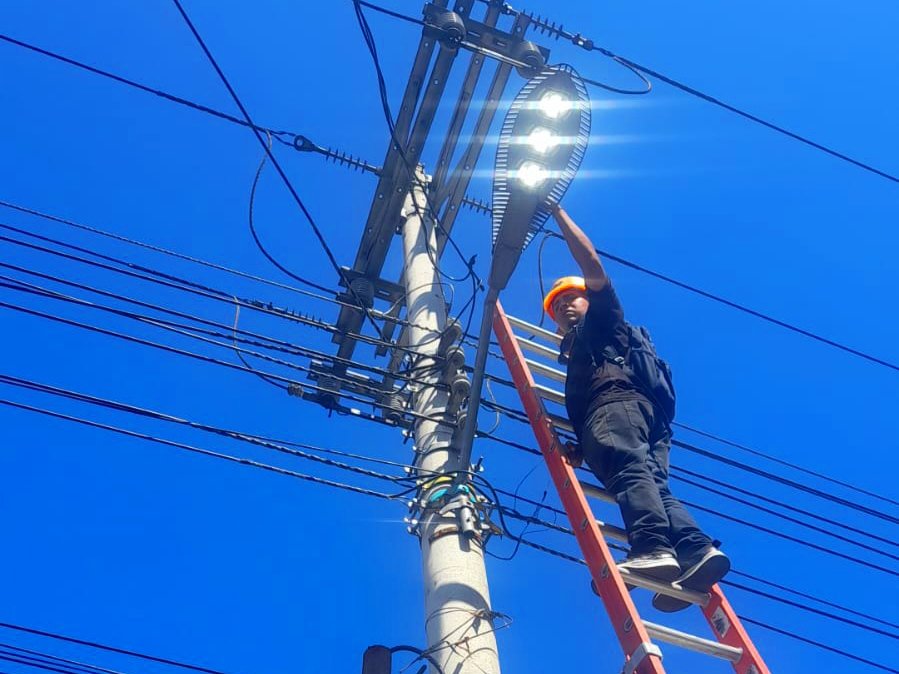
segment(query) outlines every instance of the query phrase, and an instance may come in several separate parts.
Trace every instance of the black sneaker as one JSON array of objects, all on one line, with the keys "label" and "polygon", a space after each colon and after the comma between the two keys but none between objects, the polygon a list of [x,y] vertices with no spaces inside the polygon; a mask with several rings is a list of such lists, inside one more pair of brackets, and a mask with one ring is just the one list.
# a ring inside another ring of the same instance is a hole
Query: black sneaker
[{"label": "black sneaker", "polygon": [[[709,546],[699,560],[687,568],[675,582],[683,588],[699,592],[709,592],[713,586],[721,580],[730,570],[730,559],[715,546]],[[653,598],[652,604],[657,610],[668,613],[679,611],[687,607],[691,604],[684,600],[656,593]]]},{"label": "black sneaker", "polygon": [[644,554],[629,556],[617,565],[619,569],[625,569],[636,574],[646,576],[653,579],[667,582],[677,578],[681,570],[676,558],[670,551],[657,551]]}]

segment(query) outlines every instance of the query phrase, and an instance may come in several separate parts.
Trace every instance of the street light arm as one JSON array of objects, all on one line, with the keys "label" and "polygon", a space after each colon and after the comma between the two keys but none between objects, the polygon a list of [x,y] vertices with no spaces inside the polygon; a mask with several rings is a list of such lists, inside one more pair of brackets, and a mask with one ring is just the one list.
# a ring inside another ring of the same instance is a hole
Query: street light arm
[{"label": "street light arm", "polygon": [[599,258],[595,247],[589,238],[561,206],[557,205],[553,211],[553,215],[575,260],[581,269],[587,287],[593,291],[602,291],[609,283],[609,279]]}]

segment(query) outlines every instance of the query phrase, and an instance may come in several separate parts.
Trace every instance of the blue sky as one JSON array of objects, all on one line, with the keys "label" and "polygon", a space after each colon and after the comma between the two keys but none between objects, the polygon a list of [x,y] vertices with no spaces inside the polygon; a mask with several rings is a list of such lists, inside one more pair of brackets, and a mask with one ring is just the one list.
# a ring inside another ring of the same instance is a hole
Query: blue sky
[{"label": "blue sky", "polygon": [[[417,542],[405,532],[403,507],[3,407],[0,502],[8,550],[0,562],[5,583],[0,619],[204,664],[229,672],[358,671],[367,644],[423,643],[421,583]],[[634,99],[594,90],[593,142],[565,205],[601,248],[896,363],[899,359],[894,263],[897,186],[660,84],[650,96]],[[247,228],[247,199],[261,150],[251,132],[3,43],[0,47],[4,144],[0,198],[286,282],[255,249]],[[893,35],[899,12],[891,3],[717,3],[620,5],[532,0],[526,5],[624,55],[892,173],[897,173],[896,93],[886,85],[899,63]],[[897,372],[832,349],[610,263],[608,267],[631,320],[648,325],[675,373],[681,421],[895,498]],[[247,375],[3,309],[3,372],[220,426],[405,461],[412,455],[397,431],[325,413]],[[258,123],[293,131],[380,164],[388,141],[371,64],[349,3],[222,3],[194,0],[186,8]],[[6,2],[0,10],[3,33],[228,112],[237,112],[171,3],[48,2]],[[493,606],[515,620],[498,638],[506,672],[617,671],[623,659],[583,569],[526,549],[509,562],[489,560]],[[895,578],[706,514],[701,519],[743,570],[895,622]],[[278,156],[342,264],[352,264],[375,180],[277,146]],[[219,274],[3,209],[3,222],[333,320],[334,306]],[[285,265],[332,288],[338,281],[301,213],[270,170],[260,184],[256,215],[262,237]],[[188,430],[5,387],[3,397],[361,485],[361,479]],[[229,324],[233,308],[3,244],[3,261],[153,301]],[[898,666],[886,639],[733,590],[730,598],[742,614]],[[893,526],[676,450],[673,463],[893,539]],[[773,672],[876,671],[755,627],[751,632]],[[536,459],[484,441],[474,448],[495,484],[512,490],[523,479],[521,494],[537,499],[551,485]],[[418,38],[414,27],[372,14],[393,109],[397,107]],[[235,356],[114,318],[1,289],[2,299],[234,360]],[[685,499],[854,555],[853,548],[686,485],[675,485]],[[539,316],[535,246],[530,248],[503,299],[508,311],[536,322]],[[628,73],[596,55],[535,37],[587,76],[628,86]],[[241,326],[321,349],[334,348],[322,333],[244,311]],[[468,211],[456,223],[457,242],[487,270],[490,223]],[[3,639],[134,671],[147,667],[4,633]],[[544,263],[547,280],[573,269],[563,248],[551,241]],[[471,195],[488,198],[492,149],[487,147]],[[693,656],[668,648],[669,672],[699,666]],[[682,439],[745,461],[735,450],[684,433]],[[499,434],[527,443],[528,430],[506,419]],[[829,491],[828,485],[753,459],[756,464]],[[571,540],[539,532],[534,539],[573,552]],[[702,633],[705,625],[693,614],[673,621]],[[417,15],[419,3],[395,0],[390,7]],[[860,558],[896,569],[884,556],[859,551]],[[396,241],[384,276],[399,274]],[[425,162],[433,165],[440,140],[426,147]],[[359,359],[384,364],[365,346]],[[493,541],[492,551],[508,553],[509,541]],[[438,129],[451,113],[448,104],[438,113]],[[507,100],[523,82],[513,75]]]}]

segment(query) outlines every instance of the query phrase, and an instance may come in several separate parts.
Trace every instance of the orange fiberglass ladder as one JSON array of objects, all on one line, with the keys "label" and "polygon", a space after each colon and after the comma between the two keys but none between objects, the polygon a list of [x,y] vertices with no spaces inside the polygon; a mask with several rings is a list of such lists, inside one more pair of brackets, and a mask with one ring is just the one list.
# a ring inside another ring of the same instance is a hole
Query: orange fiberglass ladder
[{"label": "orange fiberglass ladder", "polygon": [[[564,405],[563,393],[535,382],[534,375],[563,384],[566,374],[546,362],[556,363],[561,339],[558,335],[505,314],[498,302],[494,319],[494,330],[536,438],[592,577],[594,586],[602,600],[625,655],[624,674],[664,674],[661,649],[652,640],[672,644],[729,661],[737,674],[771,674],[718,585],[707,594],[684,589],[675,584],[661,582],[618,569],[605,538],[628,542],[624,530],[596,519],[587,500],[588,496],[614,504],[614,498],[605,490],[580,482],[564,453],[564,445],[556,430],[573,431],[572,427],[563,417],[547,412],[544,401]],[[624,583],[653,591],[700,606],[715,636],[715,641],[642,620]],[[520,339],[513,332],[513,326],[527,337]],[[523,350],[527,350],[535,359],[524,358]]]}]

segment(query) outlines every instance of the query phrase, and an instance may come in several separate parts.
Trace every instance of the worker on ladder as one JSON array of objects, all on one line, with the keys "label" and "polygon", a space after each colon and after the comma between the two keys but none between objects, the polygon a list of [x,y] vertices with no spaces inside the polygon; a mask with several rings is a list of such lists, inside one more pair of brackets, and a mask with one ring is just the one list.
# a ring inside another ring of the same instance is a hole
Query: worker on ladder
[{"label": "worker on ladder", "polygon": [[[618,567],[663,581],[676,581],[683,587],[705,593],[731,569],[729,559],[701,529],[679,500],[672,495],[668,482],[669,454],[675,398],[668,365],[658,357],[646,330],[626,323],[620,302],[590,239],[559,205],[553,214],[583,276],[558,278],[544,299],[544,309],[557,324],[563,337],[560,361],[567,363],[565,393],[567,412],[579,440],[579,454],[618,502],[628,535],[631,551]],[[686,605],[680,602],[669,608],[670,599],[658,594],[652,603],[662,610],[675,610]]]}]

